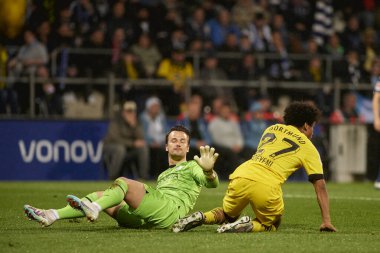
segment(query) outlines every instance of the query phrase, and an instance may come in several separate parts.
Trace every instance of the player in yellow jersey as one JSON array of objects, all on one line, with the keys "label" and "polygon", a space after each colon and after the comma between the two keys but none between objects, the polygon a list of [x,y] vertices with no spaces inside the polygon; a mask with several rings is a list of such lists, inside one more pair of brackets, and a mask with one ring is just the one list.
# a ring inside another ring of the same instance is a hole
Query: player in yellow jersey
[{"label": "player in yellow jersey", "polygon": [[[313,134],[314,126],[320,116],[320,112],[315,106],[301,102],[293,102],[285,109],[284,124],[278,124],[268,127],[262,135],[256,154],[249,160],[240,165],[229,177],[230,181],[223,202],[223,207],[219,207],[207,212],[196,212],[177,221],[172,228],[174,232],[181,232],[205,224],[223,224],[216,230],[220,233],[225,232],[251,232],[276,231],[279,227],[284,208],[281,186],[293,172],[302,167],[306,170],[310,181],[314,186],[321,212],[322,220],[319,231],[336,231],[335,227],[331,224],[329,206],[329,201],[324,178],[322,165],[318,151],[310,140]],[[242,211],[249,203],[257,217],[252,220],[247,215],[238,219]]]}]

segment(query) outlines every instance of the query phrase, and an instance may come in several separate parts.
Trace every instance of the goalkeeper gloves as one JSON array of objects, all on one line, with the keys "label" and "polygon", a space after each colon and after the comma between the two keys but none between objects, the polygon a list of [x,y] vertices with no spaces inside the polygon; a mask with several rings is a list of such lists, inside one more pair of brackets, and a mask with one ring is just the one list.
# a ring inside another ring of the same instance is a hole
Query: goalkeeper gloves
[{"label": "goalkeeper gloves", "polygon": [[203,170],[203,171],[207,178],[215,178],[215,174],[213,170],[214,165],[219,155],[218,153],[215,153],[215,149],[211,148],[207,145],[205,146],[201,146],[200,149],[200,157],[194,155],[194,159],[199,165]]}]

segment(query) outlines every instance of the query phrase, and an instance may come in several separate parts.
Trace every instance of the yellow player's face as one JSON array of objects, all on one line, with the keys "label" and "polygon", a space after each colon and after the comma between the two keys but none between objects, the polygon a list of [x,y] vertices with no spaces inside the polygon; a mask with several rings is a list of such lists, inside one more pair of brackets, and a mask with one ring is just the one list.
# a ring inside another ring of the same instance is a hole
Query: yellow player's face
[{"label": "yellow player's face", "polygon": [[187,135],[184,132],[180,131],[173,131],[169,134],[168,138],[168,142],[166,146],[166,151],[168,151],[170,157],[174,160],[182,160],[185,156],[186,158],[186,154],[189,150],[189,143],[188,145],[189,140]]}]

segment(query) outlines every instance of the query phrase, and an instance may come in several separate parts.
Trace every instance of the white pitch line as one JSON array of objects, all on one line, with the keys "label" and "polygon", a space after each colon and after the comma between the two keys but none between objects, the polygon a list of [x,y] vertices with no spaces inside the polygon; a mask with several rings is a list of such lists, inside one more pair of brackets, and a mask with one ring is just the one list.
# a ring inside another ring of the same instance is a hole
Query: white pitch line
[{"label": "white pitch line", "polygon": [[[380,198],[366,197],[345,197],[333,196],[329,196],[329,199],[344,200],[352,200],[369,201],[380,201]],[[287,198],[298,198],[315,199],[316,197],[317,196],[307,195],[289,194],[288,194],[284,194],[284,197]]]}]

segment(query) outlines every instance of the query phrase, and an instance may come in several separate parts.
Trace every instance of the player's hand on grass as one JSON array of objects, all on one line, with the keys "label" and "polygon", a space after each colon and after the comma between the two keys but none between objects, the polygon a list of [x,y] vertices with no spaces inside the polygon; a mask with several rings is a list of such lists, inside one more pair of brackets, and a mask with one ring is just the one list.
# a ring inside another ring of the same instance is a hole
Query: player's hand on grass
[{"label": "player's hand on grass", "polygon": [[323,232],[335,232],[337,231],[335,227],[330,223],[322,223],[320,227],[320,231]]},{"label": "player's hand on grass", "polygon": [[205,146],[201,146],[200,149],[200,157],[196,156],[194,156],[194,159],[199,165],[203,170],[206,175],[212,174],[213,172],[214,165],[219,155],[218,153],[215,153],[215,149],[207,145]]}]

